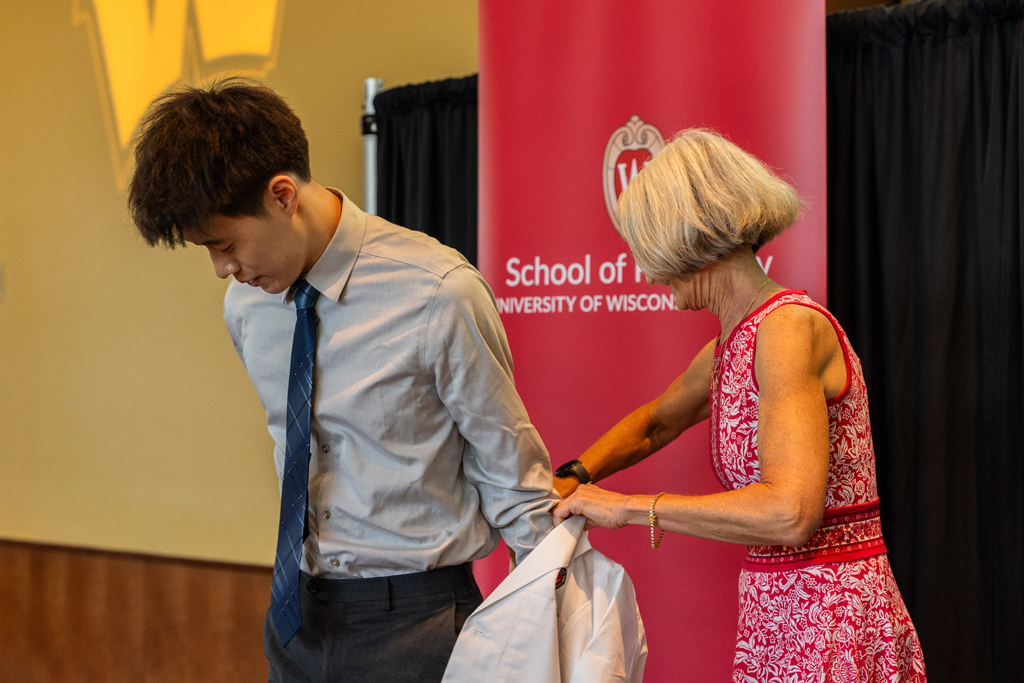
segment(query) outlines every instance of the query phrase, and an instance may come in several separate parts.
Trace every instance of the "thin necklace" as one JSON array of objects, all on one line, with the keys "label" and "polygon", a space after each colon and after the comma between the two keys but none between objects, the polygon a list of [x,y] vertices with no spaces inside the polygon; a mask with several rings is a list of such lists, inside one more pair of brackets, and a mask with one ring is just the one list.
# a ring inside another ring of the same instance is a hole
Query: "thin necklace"
[{"label": "thin necklace", "polygon": [[[713,363],[712,372],[712,385],[711,392],[713,396],[717,395],[720,385],[721,365],[725,355],[720,356],[716,353]],[[745,318],[751,309],[756,298],[770,280],[767,276],[758,289],[747,308],[737,325]],[[721,332],[718,341],[718,345],[721,345]]]},{"label": "thin necklace", "polygon": [[[770,280],[767,276],[755,293],[749,304],[737,323],[737,325],[745,318],[750,311],[757,297]],[[717,343],[721,344],[721,332]]]}]

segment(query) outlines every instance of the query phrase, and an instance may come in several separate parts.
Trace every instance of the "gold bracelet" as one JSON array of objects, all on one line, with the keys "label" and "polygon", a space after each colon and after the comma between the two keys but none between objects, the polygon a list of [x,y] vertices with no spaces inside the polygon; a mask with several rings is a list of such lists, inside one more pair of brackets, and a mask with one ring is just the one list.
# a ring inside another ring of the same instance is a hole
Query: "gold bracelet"
[{"label": "gold bracelet", "polygon": [[660,534],[656,538],[655,533],[655,526],[657,522],[657,518],[654,512],[654,508],[657,501],[666,492],[661,492],[652,499],[649,509],[649,516],[651,536],[651,543],[652,549],[657,549],[659,546],[664,534],[664,530],[660,530]]}]

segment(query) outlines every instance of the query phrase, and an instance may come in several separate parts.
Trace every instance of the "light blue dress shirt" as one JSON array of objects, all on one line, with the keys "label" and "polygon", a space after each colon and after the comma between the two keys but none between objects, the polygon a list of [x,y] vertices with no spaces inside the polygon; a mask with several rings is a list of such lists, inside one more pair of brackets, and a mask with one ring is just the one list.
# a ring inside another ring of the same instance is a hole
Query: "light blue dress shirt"
[{"label": "light blue dress shirt", "polygon": [[[482,558],[496,547],[499,533],[521,561],[551,529],[550,509],[555,505],[549,456],[514,387],[511,356],[491,291],[480,275],[461,255],[430,237],[365,213],[334,189],[342,199],[342,214],[332,242],[304,278],[321,293],[314,308],[320,320],[314,381],[309,490],[309,536],[304,543],[303,571],[330,578],[375,577],[422,571]],[[288,293],[273,295],[232,280],[225,297],[224,316],[233,341],[266,411],[279,478],[284,465],[286,393],[295,310]]]}]

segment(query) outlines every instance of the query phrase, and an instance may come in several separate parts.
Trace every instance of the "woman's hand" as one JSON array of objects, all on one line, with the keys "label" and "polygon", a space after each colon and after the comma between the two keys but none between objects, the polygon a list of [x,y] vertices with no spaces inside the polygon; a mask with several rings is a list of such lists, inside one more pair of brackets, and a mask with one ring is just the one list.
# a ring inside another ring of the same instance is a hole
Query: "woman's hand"
[{"label": "woman's hand", "polygon": [[[605,490],[593,485],[579,485],[572,494],[552,509],[556,525],[573,515],[582,515],[588,519],[587,529],[595,527],[612,528],[620,528],[635,522],[637,515],[636,497]],[[640,509],[644,519],[646,523],[646,509]]]}]

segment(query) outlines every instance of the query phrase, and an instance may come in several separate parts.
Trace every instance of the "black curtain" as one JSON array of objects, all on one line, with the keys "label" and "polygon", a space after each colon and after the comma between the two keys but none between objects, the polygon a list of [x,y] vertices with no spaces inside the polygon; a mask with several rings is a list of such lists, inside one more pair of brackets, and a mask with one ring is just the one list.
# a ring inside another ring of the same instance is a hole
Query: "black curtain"
[{"label": "black curtain", "polygon": [[1020,431],[1024,426],[1024,343],[1022,339],[1021,88],[1022,2],[1005,0],[924,2],[834,14],[827,19],[829,305],[848,332],[863,361],[869,393],[885,535],[894,572],[921,637],[930,680],[939,683],[1024,680],[1024,476]]},{"label": "black curtain", "polygon": [[432,235],[445,244],[458,250],[475,265],[477,252],[477,75],[467,77],[400,87],[382,92],[374,98],[378,139],[377,157],[378,169],[378,214],[391,222]]}]

